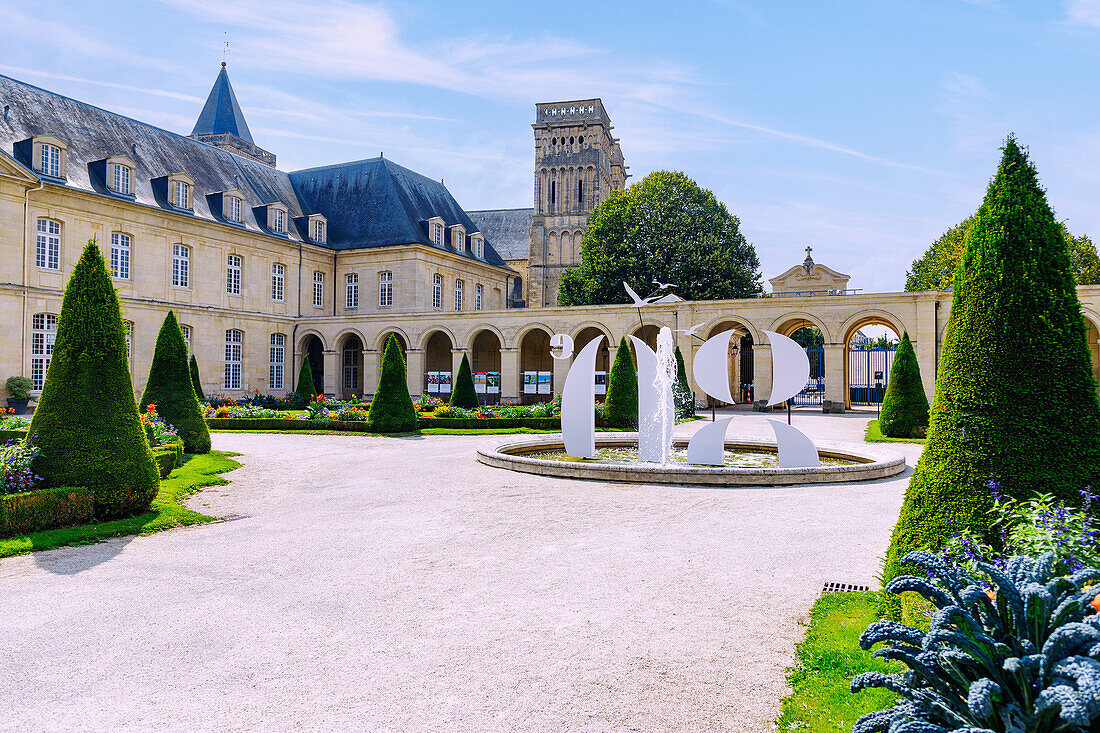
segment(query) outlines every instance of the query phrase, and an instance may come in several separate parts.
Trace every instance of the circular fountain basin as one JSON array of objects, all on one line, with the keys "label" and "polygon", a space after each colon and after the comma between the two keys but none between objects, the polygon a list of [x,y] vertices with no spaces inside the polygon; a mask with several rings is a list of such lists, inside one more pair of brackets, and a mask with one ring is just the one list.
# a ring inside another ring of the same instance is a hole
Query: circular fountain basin
[{"label": "circular fountain basin", "polygon": [[[835,483],[879,479],[894,476],[905,470],[904,456],[887,448],[821,442],[816,445],[823,465],[809,468],[782,468],[764,465],[742,465],[706,466],[675,462],[664,465],[634,461],[614,462],[616,458],[578,459],[565,456],[563,438],[560,434],[535,437],[507,443],[496,448],[478,450],[478,460],[486,465],[539,475],[637,483],[734,486],[766,486],[817,483]],[[726,452],[748,454],[747,463],[764,464],[777,461],[759,460],[761,453],[776,454],[776,443],[747,439],[726,440]],[[596,449],[628,449],[637,445],[637,433],[600,433],[596,439]],[[673,451],[687,449],[688,437],[674,439]],[[561,453],[553,458],[544,457],[553,453]]]}]

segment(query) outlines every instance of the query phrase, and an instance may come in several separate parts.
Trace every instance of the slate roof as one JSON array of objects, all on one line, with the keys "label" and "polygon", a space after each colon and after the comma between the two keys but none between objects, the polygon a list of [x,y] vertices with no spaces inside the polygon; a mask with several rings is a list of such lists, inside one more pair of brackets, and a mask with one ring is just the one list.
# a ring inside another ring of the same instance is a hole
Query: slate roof
[{"label": "slate roof", "polygon": [[534,208],[518,208],[516,209],[504,209],[468,211],[468,215],[480,229],[488,241],[492,242],[495,249],[503,260],[525,260],[529,258],[530,240],[530,230],[534,212]]},{"label": "slate roof", "polygon": [[199,135],[228,133],[236,136],[251,144],[255,144],[230,83],[224,62],[191,134],[192,136]]},{"label": "slate roof", "polygon": [[[67,145],[66,180],[42,177],[46,182],[175,212],[151,181],[175,173],[185,173],[194,179],[193,216],[293,241],[309,241],[306,225],[308,214],[323,213],[328,221],[328,245],[332,249],[350,249],[416,243],[432,246],[428,238],[426,219],[440,215],[448,226],[461,222],[469,234],[479,229],[442,184],[386,160],[374,159],[288,173],[205,143],[0,75],[0,110],[7,106],[7,114],[0,117],[0,149],[33,170],[26,140],[41,133],[56,136]],[[103,159],[122,154],[134,161],[133,196],[120,196],[106,189],[101,171]],[[216,193],[236,188],[244,194],[244,225],[224,221]],[[268,232],[261,207],[277,201],[287,206],[291,224],[287,236]],[[495,266],[507,267],[486,236],[485,261]],[[439,248],[454,252],[450,245]]]}]

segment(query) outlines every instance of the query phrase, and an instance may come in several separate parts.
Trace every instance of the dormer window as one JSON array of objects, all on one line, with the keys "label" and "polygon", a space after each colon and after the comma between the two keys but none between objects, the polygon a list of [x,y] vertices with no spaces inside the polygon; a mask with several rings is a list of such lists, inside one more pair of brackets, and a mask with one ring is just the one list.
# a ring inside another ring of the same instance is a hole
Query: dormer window
[{"label": "dormer window", "polygon": [[222,215],[227,221],[240,224],[243,223],[243,195],[239,190],[234,189],[222,192]]},{"label": "dormer window", "polygon": [[14,147],[16,157],[31,167],[38,173],[46,177],[57,179],[65,179],[65,174],[67,147],[63,141],[51,135],[37,135],[24,141],[16,143]]},{"label": "dormer window", "polygon": [[465,250],[465,227],[460,224],[452,226],[452,245],[456,251],[461,252]]},{"label": "dormer window", "polygon": [[190,185],[184,181],[180,180],[172,181],[172,205],[181,209],[190,209],[191,191]]},{"label": "dormer window", "polygon": [[430,241],[437,246],[443,246],[444,240],[444,220],[440,217],[433,217],[428,220],[429,234]]},{"label": "dormer window", "polygon": [[273,233],[282,235],[287,233],[287,209],[282,203],[275,203],[266,205],[267,219],[267,227]]},{"label": "dormer window", "polygon": [[310,222],[310,238],[315,242],[323,244],[327,242],[327,223],[324,217],[320,215],[311,215],[309,220]]},{"label": "dormer window", "polygon": [[474,258],[482,259],[484,251],[484,239],[480,233],[471,234],[471,247]]},{"label": "dormer window", "polygon": [[59,147],[49,144],[42,144],[40,147],[40,161],[39,172],[44,175],[56,178],[60,178],[61,163],[61,152]]},{"label": "dormer window", "polygon": [[117,194],[129,196],[133,194],[133,165],[127,158],[109,158],[107,162],[108,172],[108,184],[111,191]]}]

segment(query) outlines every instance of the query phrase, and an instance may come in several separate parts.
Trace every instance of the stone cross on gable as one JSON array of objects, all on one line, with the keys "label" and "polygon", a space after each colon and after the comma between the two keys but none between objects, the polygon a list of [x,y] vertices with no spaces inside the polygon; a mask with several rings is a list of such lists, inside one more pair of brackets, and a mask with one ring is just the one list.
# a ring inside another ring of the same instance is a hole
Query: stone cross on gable
[{"label": "stone cross on gable", "polygon": [[808,274],[812,274],[815,264],[811,255],[812,247],[807,245],[806,250],[807,255],[803,263],[803,267],[804,271]]}]

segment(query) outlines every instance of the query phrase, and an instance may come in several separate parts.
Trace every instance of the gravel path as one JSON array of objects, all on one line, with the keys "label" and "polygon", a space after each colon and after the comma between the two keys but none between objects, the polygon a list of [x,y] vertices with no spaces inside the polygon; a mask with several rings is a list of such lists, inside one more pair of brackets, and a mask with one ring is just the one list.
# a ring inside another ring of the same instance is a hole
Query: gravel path
[{"label": "gravel path", "polygon": [[[733,490],[596,483],[547,478],[489,468],[472,460],[477,445],[499,443],[508,436],[395,438],[279,435],[214,434],[214,447],[244,453],[230,485],[208,489],[192,498],[194,508],[245,519],[0,560],[0,669],[6,669],[0,731],[208,730],[537,731],[771,731],[802,620],[826,580],[871,584],[901,503],[907,477],[860,484]],[[822,439],[861,441],[866,417],[795,414],[795,425]],[[730,432],[766,436],[770,430],[758,414],[742,413]],[[897,444],[912,466],[920,447]]]}]

